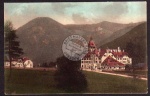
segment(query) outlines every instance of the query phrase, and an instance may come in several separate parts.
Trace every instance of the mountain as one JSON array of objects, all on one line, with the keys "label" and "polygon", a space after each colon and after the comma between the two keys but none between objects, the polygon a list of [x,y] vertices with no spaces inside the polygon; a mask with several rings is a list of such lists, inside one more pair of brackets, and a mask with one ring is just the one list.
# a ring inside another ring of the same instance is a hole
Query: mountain
[{"label": "mountain", "polygon": [[121,29],[114,32],[105,39],[100,41],[99,44],[100,45],[102,46],[104,44],[114,40],[119,37],[120,37],[125,34],[127,33],[135,27],[140,24],[142,23],[140,21],[139,23],[129,24],[124,28]]},{"label": "mountain", "polygon": [[[123,34],[129,31],[129,29],[131,29],[136,26],[137,26],[138,23],[124,24],[117,23],[105,21],[104,21],[96,24],[81,24],[77,25],[75,24],[71,24],[64,26],[68,29],[73,30],[78,34],[81,34],[85,39],[90,40],[88,39],[92,36],[95,42],[98,46],[102,43],[102,44],[106,43],[108,43],[104,41],[109,41],[109,38],[111,38],[112,35],[116,33],[118,34],[120,34],[120,30],[122,34]],[[121,35],[118,35],[118,37],[115,37],[117,36],[115,34],[114,39],[117,38]],[[108,40],[106,40],[107,38]]]},{"label": "mountain", "polygon": [[105,21],[95,24],[75,25],[74,24],[70,25],[64,25],[48,17],[39,17],[30,21],[24,25],[19,28],[18,28],[16,33],[19,38],[18,39],[20,42],[20,47],[22,47],[25,54],[23,55],[29,57],[34,63],[35,64],[43,63],[47,62],[48,63],[52,61],[56,61],[57,58],[63,55],[62,50],[62,44],[65,39],[69,36],[75,34],[79,35],[85,38],[87,41],[88,42],[91,36],[92,36],[95,42],[99,47],[103,41],[103,44],[110,42],[115,39],[127,33],[131,30],[137,25],[136,23],[130,24],[122,24],[109,22]]},{"label": "mountain", "polygon": [[105,30],[114,32],[123,28],[127,26],[129,24],[123,24],[111,22],[105,21],[95,24],[77,24],[79,25],[74,24],[70,24],[66,25],[66,28],[73,30],[81,30],[93,32],[97,30],[99,26],[100,27],[103,29],[105,29]]},{"label": "mountain", "polygon": [[[133,62],[134,64],[142,62],[146,63],[147,57],[147,29],[146,31],[147,27],[146,29],[147,25],[146,22],[142,23],[141,23],[132,29],[131,28],[129,32],[125,32],[125,34],[105,44],[99,47],[104,48],[117,48],[119,46],[126,51],[132,56],[133,60]],[[130,43],[130,47],[128,46]]]},{"label": "mountain", "polygon": [[56,60],[56,58],[62,55],[63,55],[61,50],[62,44],[65,39],[66,38],[71,35],[72,32],[64,27],[63,25],[52,19],[47,17],[39,17],[32,20],[26,24],[19,28],[18,29],[16,33],[19,38],[17,39],[20,41],[20,45],[23,49],[25,53],[24,55],[30,58],[35,64],[47,62],[54,61]]}]

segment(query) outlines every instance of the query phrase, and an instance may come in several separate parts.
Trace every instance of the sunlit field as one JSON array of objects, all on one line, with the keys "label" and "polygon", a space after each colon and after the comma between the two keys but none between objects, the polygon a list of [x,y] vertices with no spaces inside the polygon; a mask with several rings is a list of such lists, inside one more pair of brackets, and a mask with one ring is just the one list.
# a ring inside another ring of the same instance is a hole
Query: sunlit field
[{"label": "sunlit field", "polygon": [[[37,70],[19,69],[13,69],[12,72],[12,76],[10,81],[8,82],[9,69],[5,69],[5,94],[43,94],[41,93],[45,94],[64,93],[70,93],[63,90],[59,90],[61,89],[56,88],[56,83],[54,80],[54,76],[55,70],[47,70],[49,71],[43,70]],[[100,93],[98,94],[105,93],[147,93],[147,81],[143,80],[128,78],[110,75],[103,74],[92,72],[83,71],[86,76],[88,83],[88,87],[86,91],[80,93]]]}]

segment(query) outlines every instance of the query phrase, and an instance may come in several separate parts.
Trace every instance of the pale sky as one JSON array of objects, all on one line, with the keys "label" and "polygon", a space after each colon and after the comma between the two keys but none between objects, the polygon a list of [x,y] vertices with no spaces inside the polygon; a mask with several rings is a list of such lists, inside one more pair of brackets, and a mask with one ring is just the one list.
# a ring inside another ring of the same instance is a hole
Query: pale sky
[{"label": "pale sky", "polygon": [[37,17],[49,17],[63,24],[85,24],[98,23],[102,21],[107,21],[119,23],[131,23],[143,21],[147,21],[147,3],[145,2],[75,2],[68,2],[58,3],[60,2],[54,3],[43,3],[39,2],[41,3],[4,3],[4,20],[11,20],[15,28],[16,28],[20,27],[28,22],[33,19]]}]

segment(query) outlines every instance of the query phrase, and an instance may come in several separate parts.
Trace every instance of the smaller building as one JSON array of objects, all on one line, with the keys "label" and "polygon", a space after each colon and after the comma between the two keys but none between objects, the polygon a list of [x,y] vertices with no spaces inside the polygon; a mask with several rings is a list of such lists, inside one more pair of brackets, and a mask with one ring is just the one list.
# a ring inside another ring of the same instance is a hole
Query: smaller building
[{"label": "smaller building", "polygon": [[125,69],[125,64],[122,63],[116,60],[110,56],[108,56],[101,64],[102,68],[101,66],[102,69],[107,69],[107,70],[111,69],[116,70],[121,69]]},{"label": "smaller building", "polygon": [[[12,66],[20,68],[33,68],[33,62],[29,59],[25,57],[21,58],[15,59],[12,59],[11,67]],[[4,64],[4,66],[8,66],[6,67],[10,66],[10,62],[8,61],[7,60]]]}]

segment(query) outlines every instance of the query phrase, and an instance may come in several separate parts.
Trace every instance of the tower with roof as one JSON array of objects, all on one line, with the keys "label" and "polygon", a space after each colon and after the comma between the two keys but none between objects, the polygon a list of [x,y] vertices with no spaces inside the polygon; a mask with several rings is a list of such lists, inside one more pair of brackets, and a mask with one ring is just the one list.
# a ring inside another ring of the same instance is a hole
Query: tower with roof
[{"label": "tower with roof", "polygon": [[90,37],[90,40],[88,44],[88,51],[91,52],[95,50],[96,48],[97,50],[95,43],[96,42],[94,42],[92,37]]}]

